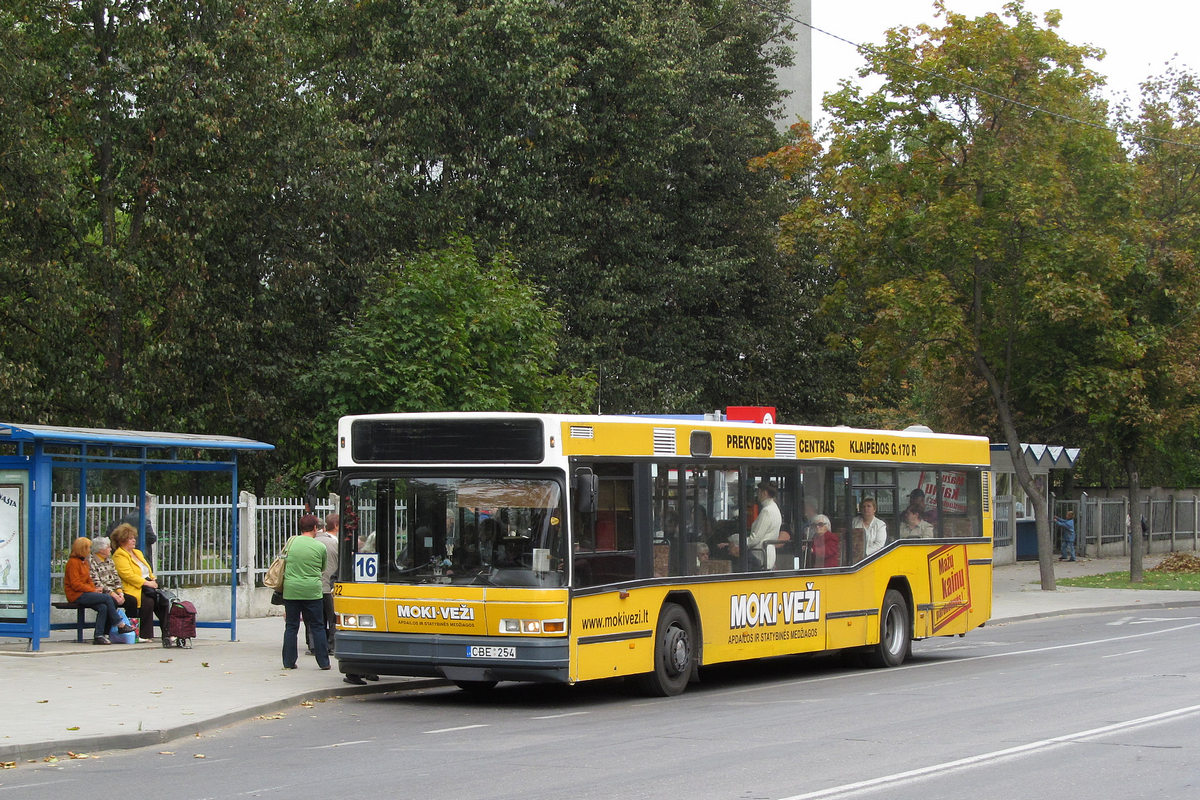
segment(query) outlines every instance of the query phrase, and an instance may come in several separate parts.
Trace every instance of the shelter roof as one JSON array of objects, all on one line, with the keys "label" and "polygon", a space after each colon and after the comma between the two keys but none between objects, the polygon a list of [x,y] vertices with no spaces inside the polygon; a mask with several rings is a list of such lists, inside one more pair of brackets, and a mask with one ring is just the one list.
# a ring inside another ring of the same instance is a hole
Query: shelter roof
[{"label": "shelter roof", "polygon": [[0,422],[0,441],[29,442],[41,441],[80,445],[105,445],[123,447],[184,447],[202,449],[237,450],[273,450],[275,445],[240,437],[214,435],[93,428],[10,423]]},{"label": "shelter roof", "polygon": [[[1041,444],[1021,443],[1020,447],[1027,464],[1032,468],[1069,470],[1073,469],[1081,451],[1080,448],[1073,448]],[[1010,449],[1007,443],[993,443],[990,450],[994,453],[1001,452],[1008,453]]]}]

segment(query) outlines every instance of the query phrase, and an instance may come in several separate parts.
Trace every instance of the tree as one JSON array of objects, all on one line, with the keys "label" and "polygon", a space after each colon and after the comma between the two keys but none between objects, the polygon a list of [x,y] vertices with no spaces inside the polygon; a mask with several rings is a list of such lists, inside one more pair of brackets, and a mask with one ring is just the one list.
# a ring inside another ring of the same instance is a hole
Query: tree
[{"label": "tree", "polygon": [[[839,272],[845,301],[868,312],[863,355],[881,371],[915,371],[934,385],[976,388],[987,397],[1001,439],[1017,454],[1022,441],[1036,440],[1058,421],[1086,410],[1085,402],[1099,393],[1119,391],[1126,376],[1096,355],[1131,349],[1132,335],[1114,300],[1138,257],[1132,229],[1131,173],[1114,134],[1104,127],[1105,106],[1094,97],[1101,79],[1084,65],[1097,51],[1068,44],[1057,35],[1058,13],[1048,13],[1041,28],[1019,2],[1010,2],[1002,12],[971,19],[934,4],[942,25],[892,29],[881,47],[869,51],[863,73],[882,76],[882,87],[868,95],[848,83],[825,103],[832,120],[827,150],[814,149],[802,177],[812,182],[812,195],[784,219],[787,231],[816,238],[823,255]],[[1035,502],[1043,589],[1054,589],[1051,533],[1043,495],[1020,457],[1015,459],[1018,481]]]},{"label": "tree", "polygon": [[[318,399],[296,392],[296,382],[323,346],[324,333],[311,317],[337,318],[360,275],[357,268],[386,250],[372,248],[386,235],[376,216],[355,213],[373,194],[361,189],[362,162],[343,144],[345,129],[331,113],[331,98],[311,90],[310,73],[319,56],[319,40],[310,35],[330,6],[277,0],[253,5],[185,1],[152,5],[138,0],[53,1],[18,5],[3,17],[5,38],[29,56],[16,79],[0,83],[2,113],[19,134],[5,140],[14,151],[0,225],[17,234],[5,246],[3,313],[24,333],[0,344],[0,360],[12,362],[14,380],[39,389],[5,396],[2,415],[61,423],[157,429],[194,429],[266,439],[280,445],[274,454],[247,462],[245,475],[260,485],[270,471],[301,458],[308,439],[300,421],[312,418]],[[358,237],[360,224],[374,236]]]},{"label": "tree", "polygon": [[1143,580],[1143,545],[1139,522],[1141,465],[1164,453],[1179,449],[1180,437],[1195,433],[1200,404],[1200,280],[1196,259],[1200,248],[1200,83],[1194,73],[1173,66],[1165,74],[1145,82],[1138,117],[1122,113],[1122,125],[1133,152],[1143,256],[1128,277],[1120,308],[1133,339],[1128,349],[1114,353],[1113,369],[1126,376],[1119,394],[1102,395],[1095,404],[1091,421],[1103,430],[1128,474],[1130,495],[1131,582]]},{"label": "tree", "polygon": [[561,333],[561,314],[546,305],[534,288],[521,282],[513,258],[501,251],[482,264],[470,239],[458,237],[445,248],[408,257],[393,256],[364,290],[362,309],[352,325],[334,332],[330,350],[318,361],[312,390],[324,395],[327,430],[344,414],[403,411],[583,411],[594,388],[590,381],[554,372]]}]

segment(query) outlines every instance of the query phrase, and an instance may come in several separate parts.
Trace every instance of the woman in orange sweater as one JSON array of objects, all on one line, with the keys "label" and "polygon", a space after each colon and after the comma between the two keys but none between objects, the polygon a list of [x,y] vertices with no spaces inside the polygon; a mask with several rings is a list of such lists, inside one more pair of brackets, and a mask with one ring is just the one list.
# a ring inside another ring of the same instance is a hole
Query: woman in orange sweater
[{"label": "woman in orange sweater", "polygon": [[[64,570],[64,588],[67,601],[96,610],[96,618],[93,645],[107,645],[111,643],[107,635],[109,627],[117,623],[118,618],[116,605],[113,595],[100,590],[91,580],[88,559],[91,547],[90,539],[80,536],[73,544],[71,553]],[[121,625],[121,632],[127,632],[132,630],[131,626]]]}]

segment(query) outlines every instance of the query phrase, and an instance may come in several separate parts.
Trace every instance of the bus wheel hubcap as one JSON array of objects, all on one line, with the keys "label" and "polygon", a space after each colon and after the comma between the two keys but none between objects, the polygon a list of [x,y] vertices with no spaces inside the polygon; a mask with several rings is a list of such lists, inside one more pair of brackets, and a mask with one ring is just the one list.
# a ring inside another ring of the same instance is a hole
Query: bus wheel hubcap
[{"label": "bus wheel hubcap", "polygon": [[667,640],[667,665],[673,674],[680,674],[686,670],[688,666],[690,649],[687,635],[685,631],[672,627],[668,633]]}]

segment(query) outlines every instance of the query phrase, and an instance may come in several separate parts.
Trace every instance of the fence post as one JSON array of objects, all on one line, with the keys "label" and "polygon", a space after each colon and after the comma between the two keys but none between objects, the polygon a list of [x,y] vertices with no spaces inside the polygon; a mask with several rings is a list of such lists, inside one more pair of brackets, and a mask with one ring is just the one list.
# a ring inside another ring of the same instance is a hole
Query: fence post
[{"label": "fence post", "polygon": [[[1076,527],[1078,532],[1077,539],[1082,545],[1081,557],[1087,557],[1088,547],[1088,537],[1090,516],[1087,512],[1087,501],[1088,497],[1086,492],[1081,492],[1079,497]],[[1100,551],[1097,545],[1097,553]]]},{"label": "fence post", "polygon": [[1170,544],[1170,548],[1169,552],[1174,552],[1176,543],[1176,528],[1177,520],[1176,499],[1174,495],[1168,495],[1170,504],[1170,525],[1171,529]]},{"label": "fence post", "polygon": [[257,543],[257,496],[243,489],[239,494],[238,510],[240,539],[239,570],[242,575],[242,584],[249,588],[253,588],[255,584],[255,571]]}]

